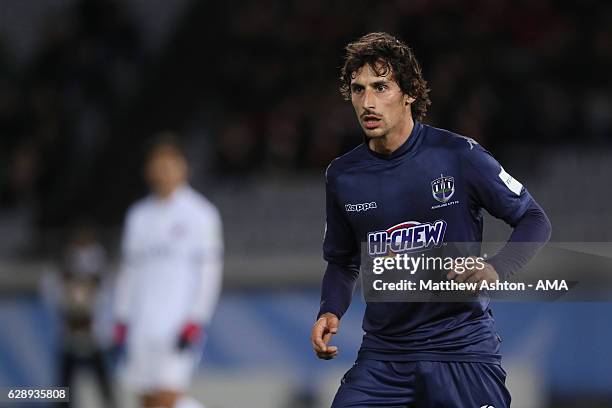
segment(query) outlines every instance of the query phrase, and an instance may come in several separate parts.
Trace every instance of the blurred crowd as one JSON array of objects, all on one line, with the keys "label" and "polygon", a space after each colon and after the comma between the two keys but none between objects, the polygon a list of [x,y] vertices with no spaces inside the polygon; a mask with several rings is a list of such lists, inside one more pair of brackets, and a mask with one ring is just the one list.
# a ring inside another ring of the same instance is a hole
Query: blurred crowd
[{"label": "blurred crowd", "polygon": [[413,48],[423,67],[425,78],[430,82],[432,106],[426,122],[465,134],[488,146],[519,142],[549,145],[558,143],[612,140],[612,89],[606,77],[612,66],[612,6],[602,1],[573,2],[531,1],[488,1],[425,0],[386,2],[374,5],[364,2],[268,2],[265,8],[257,0],[236,9],[228,27],[229,58],[221,59],[223,84],[239,84],[238,95],[232,94],[231,106],[223,117],[225,122],[218,133],[223,170],[239,171],[259,166],[321,169],[332,159],[359,141],[359,133],[349,104],[343,104],[337,92],[337,69],[341,62],[342,47],[349,41],[369,31],[388,31],[407,41]]},{"label": "blurred crowd", "polygon": [[40,31],[40,51],[24,66],[17,66],[0,40],[0,207],[0,223],[3,229],[2,252],[10,252],[30,237],[15,240],[14,230],[18,235],[28,230],[27,226],[43,224],[48,216],[78,203],[82,187],[88,182],[94,163],[101,159],[113,119],[135,94],[144,60],[136,32],[120,8],[112,2],[96,1],[83,1],[49,15]]},{"label": "blurred crowd", "polygon": [[[168,124],[159,117],[181,118],[170,126],[193,139],[206,138],[207,144],[190,143],[207,151],[197,169],[213,175],[214,184],[253,175],[321,174],[327,163],[362,139],[350,103],[343,102],[338,92],[338,70],[346,43],[369,31],[388,31],[407,41],[415,51],[431,88],[432,107],[425,121],[472,137],[489,147],[520,143],[545,147],[561,144],[610,143],[612,139],[612,86],[606,76],[612,67],[612,4],[604,1],[492,0],[469,1],[445,0],[394,1],[381,3],[342,0],[337,2],[260,0],[215,3],[193,2],[163,52],[156,59],[147,56],[133,20],[118,1],[82,0],[49,16],[41,32],[42,48],[24,67],[18,67],[0,40],[0,225],[21,224],[39,227],[63,225],[89,212],[104,211],[106,201],[116,202],[110,221],[119,223],[126,204],[135,195],[130,188],[139,185],[141,156],[138,150],[156,124]],[[131,116],[160,90],[182,82],[195,89],[188,97],[161,101],[157,110]],[[6,252],[20,241],[14,235],[2,246]],[[164,65],[163,77],[147,75]],[[190,62],[203,69],[189,70]]]}]

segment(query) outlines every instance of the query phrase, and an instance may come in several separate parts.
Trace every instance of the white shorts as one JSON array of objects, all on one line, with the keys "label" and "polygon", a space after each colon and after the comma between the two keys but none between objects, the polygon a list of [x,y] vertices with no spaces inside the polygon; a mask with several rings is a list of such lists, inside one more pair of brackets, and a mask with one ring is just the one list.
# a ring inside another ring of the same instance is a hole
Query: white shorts
[{"label": "white shorts", "polygon": [[141,394],[159,390],[186,391],[191,383],[192,378],[201,358],[201,351],[195,351],[188,349],[181,351],[172,346],[140,342],[129,344],[124,366],[120,368],[122,382],[129,388]]}]

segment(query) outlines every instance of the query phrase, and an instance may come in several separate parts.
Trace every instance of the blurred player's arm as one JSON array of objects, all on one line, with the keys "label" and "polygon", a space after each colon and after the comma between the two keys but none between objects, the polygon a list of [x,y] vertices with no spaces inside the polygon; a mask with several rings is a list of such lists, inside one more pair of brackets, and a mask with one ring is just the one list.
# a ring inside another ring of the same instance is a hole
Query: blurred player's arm
[{"label": "blurred player's arm", "polygon": [[115,286],[114,317],[115,321],[113,339],[115,346],[121,346],[125,341],[127,334],[130,313],[131,301],[136,282],[136,259],[133,242],[135,238],[134,223],[134,211],[131,209],[126,217],[123,233],[121,240],[120,257],[120,263]]},{"label": "blurred player's arm", "polygon": [[324,258],[328,263],[322,283],[320,309],[311,333],[311,341],[313,349],[318,357],[324,359],[334,358],[338,352],[338,347],[328,345],[332,335],[337,333],[339,326],[339,321],[350,305],[360,267],[359,248],[355,241],[354,234],[336,198],[333,184],[334,180],[329,167],[326,176],[326,223],[324,243],[323,248]]},{"label": "blurred player's arm", "polygon": [[550,239],[551,227],[550,221],[542,208],[533,198],[522,184],[505,171],[501,165],[482,147],[476,145],[465,152],[464,169],[469,185],[469,195],[473,209],[484,208],[492,215],[503,220],[514,229],[508,241],[497,254],[488,260],[487,268],[482,271],[470,271],[459,276],[451,272],[448,277],[455,277],[456,281],[479,282],[483,280],[493,281],[497,279],[506,280],[523,267],[533,258],[544,244]]},{"label": "blurred player's arm", "polygon": [[222,223],[219,214],[215,211],[206,221],[201,228],[201,234],[194,244],[194,249],[191,255],[194,269],[198,280],[194,293],[194,297],[188,319],[184,324],[179,336],[178,345],[180,350],[202,339],[205,329],[210,323],[221,292],[222,280],[223,255]]}]

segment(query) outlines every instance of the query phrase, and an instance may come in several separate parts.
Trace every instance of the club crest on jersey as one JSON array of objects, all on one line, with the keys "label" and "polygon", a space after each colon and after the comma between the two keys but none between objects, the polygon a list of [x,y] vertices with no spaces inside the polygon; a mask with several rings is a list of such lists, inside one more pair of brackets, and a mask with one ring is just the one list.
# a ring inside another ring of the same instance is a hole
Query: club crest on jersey
[{"label": "club crest on jersey", "polygon": [[455,190],[455,185],[454,178],[450,176],[444,176],[441,174],[440,178],[435,179],[431,182],[432,192],[433,197],[438,201],[442,203],[447,203],[454,194]]},{"label": "club crest on jersey", "polygon": [[438,220],[432,223],[422,223],[414,221],[403,222],[392,227],[386,230],[372,232],[368,233],[368,251],[371,256],[382,255],[386,255],[390,252],[397,254],[427,249],[440,246],[443,242],[447,224],[444,220]]}]

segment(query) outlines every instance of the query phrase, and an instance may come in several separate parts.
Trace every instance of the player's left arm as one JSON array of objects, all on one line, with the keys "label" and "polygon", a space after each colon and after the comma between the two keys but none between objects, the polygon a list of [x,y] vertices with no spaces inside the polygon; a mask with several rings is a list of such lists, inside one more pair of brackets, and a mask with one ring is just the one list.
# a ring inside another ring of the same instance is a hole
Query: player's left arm
[{"label": "player's left arm", "polygon": [[197,277],[197,284],[194,290],[194,296],[187,320],[184,324],[179,337],[178,347],[182,349],[201,340],[205,334],[204,330],[210,323],[220,295],[222,283],[223,251],[222,224],[219,215],[216,211],[207,217],[199,228],[198,233],[194,235],[195,241],[189,255],[192,266]]},{"label": "player's left arm", "polygon": [[503,167],[494,159],[490,153],[477,144],[463,152],[463,160],[464,176],[467,181],[469,197],[473,209],[484,208],[492,215],[503,220],[514,229],[508,241],[500,251],[488,261],[483,269],[472,269],[462,274],[449,273],[448,277],[460,282],[480,282],[484,280],[491,282],[499,279],[506,280],[530,261],[550,238],[551,230],[551,224],[543,209],[533,198],[524,186],[505,171]]}]

